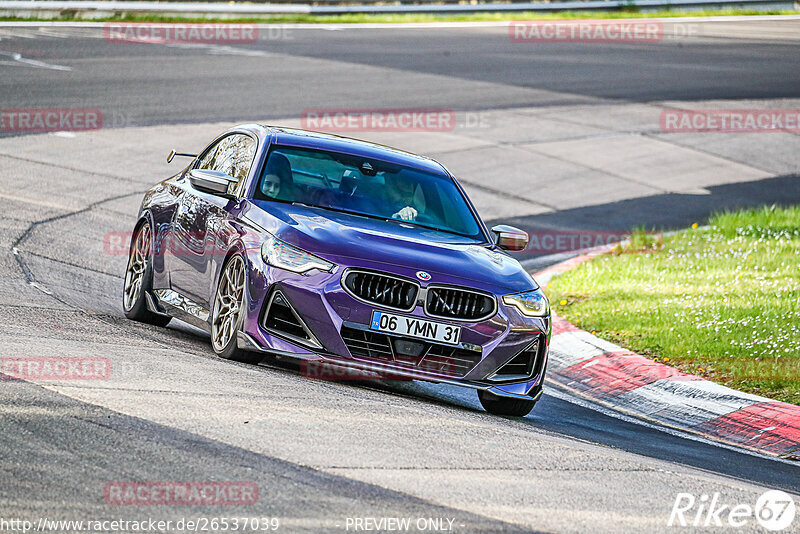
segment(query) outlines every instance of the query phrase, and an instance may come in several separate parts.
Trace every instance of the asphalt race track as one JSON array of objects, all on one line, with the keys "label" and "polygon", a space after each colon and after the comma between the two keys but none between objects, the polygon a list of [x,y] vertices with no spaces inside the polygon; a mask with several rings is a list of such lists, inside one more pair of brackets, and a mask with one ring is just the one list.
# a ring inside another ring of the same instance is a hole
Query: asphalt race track
[{"label": "asphalt race track", "polygon": [[[1,109],[84,108],[102,111],[102,130],[31,135],[3,127],[0,137],[0,356],[103,356],[114,364],[110,380],[76,384],[0,381],[0,519],[167,519],[244,516],[281,518],[280,532],[353,532],[349,518],[447,518],[456,532],[682,532],[667,524],[677,493],[720,495],[725,504],[753,503],[768,488],[800,494],[800,466],[669,432],[586,403],[551,385],[530,416],[517,421],[483,413],[472,390],[418,383],[342,383],[303,379],[292,366],[268,359],[254,367],[216,359],[205,336],[176,320],[163,330],[126,321],[119,308],[125,256],[109,250],[109,235],[129,231],[144,190],[176,169],[163,161],[170,148],[193,151],[232,123],[258,120],[293,126],[307,109],[445,109],[454,111],[458,125],[448,132],[357,132],[353,134],[439,158],[458,174],[487,222],[503,221],[537,232],[629,230],[635,224],[664,230],[689,225],[720,209],[800,201],[800,134],[789,132],[738,134],[666,133],[659,128],[659,115],[666,109],[800,109],[800,19],[675,23],[664,25],[677,36],[658,43],[512,43],[505,26],[401,28],[271,28],[252,44],[122,44],[105,41],[98,27],[0,27],[0,105]],[[112,481],[210,481],[253,481],[259,486],[258,503],[247,506],[117,506],[104,502],[104,487]],[[532,269],[555,261],[553,256],[522,257]]]}]

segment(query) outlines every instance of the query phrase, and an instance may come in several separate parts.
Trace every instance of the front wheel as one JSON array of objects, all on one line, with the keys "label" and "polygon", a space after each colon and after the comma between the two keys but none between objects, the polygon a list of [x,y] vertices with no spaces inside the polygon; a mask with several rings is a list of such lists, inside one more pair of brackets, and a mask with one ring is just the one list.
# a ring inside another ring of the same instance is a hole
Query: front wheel
[{"label": "front wheel", "polygon": [[239,254],[230,257],[224,266],[218,284],[211,316],[211,336],[212,346],[216,354],[225,359],[246,363],[257,363],[262,358],[259,354],[241,350],[237,344],[237,335],[241,328],[243,317],[242,308],[244,307],[246,274],[244,260]]},{"label": "front wheel", "polygon": [[123,293],[123,310],[127,318],[138,321],[158,326],[166,326],[170,321],[170,317],[153,313],[147,308],[146,293],[152,289],[152,235],[149,222],[145,221],[138,229],[134,237],[130,251],[130,255],[125,274]]},{"label": "front wheel", "polygon": [[486,411],[494,415],[523,417],[530,413],[537,401],[533,399],[523,399],[499,396],[492,393],[486,390],[478,390],[479,401]]}]

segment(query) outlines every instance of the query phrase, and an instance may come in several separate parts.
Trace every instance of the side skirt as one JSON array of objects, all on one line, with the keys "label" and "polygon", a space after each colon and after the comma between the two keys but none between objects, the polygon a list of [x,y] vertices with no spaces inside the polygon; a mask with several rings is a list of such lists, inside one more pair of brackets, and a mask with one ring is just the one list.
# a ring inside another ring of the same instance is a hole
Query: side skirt
[{"label": "side skirt", "polygon": [[151,298],[149,294],[147,302],[148,308],[155,313],[171,316],[193,325],[206,331],[210,331],[209,322],[210,312],[199,304],[171,289],[159,289],[154,291],[154,296],[157,302],[153,301],[151,306]]}]

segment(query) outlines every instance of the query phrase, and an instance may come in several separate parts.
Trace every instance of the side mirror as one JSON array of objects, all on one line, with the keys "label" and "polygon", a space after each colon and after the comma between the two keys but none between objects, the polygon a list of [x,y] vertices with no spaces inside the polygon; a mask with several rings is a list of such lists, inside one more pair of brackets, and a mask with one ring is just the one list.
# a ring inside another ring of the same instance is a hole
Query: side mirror
[{"label": "side mirror", "polygon": [[176,152],[176,150],[172,149],[167,157],[167,163],[171,163],[175,156],[187,157],[196,158],[197,156],[196,154],[182,153]]},{"label": "side mirror", "polygon": [[189,175],[192,186],[201,191],[219,196],[228,197],[232,196],[228,192],[230,185],[238,183],[237,179],[223,172],[205,169],[194,169],[190,171]]},{"label": "side mirror", "polygon": [[496,225],[491,230],[496,236],[496,243],[499,248],[511,251],[520,251],[525,249],[529,241],[529,235],[524,231],[514,227],[506,225]]}]

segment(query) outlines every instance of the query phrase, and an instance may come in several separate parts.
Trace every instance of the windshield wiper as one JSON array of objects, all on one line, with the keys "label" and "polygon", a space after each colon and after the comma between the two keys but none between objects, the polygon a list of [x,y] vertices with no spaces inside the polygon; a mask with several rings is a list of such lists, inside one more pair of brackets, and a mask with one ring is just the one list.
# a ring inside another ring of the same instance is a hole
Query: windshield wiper
[{"label": "windshield wiper", "polygon": [[474,237],[451,230],[441,228],[413,221],[392,218],[371,214],[364,213],[346,209],[327,206],[322,206],[309,204],[299,201],[293,201],[292,205],[299,205],[307,207],[316,208],[352,215],[360,216],[372,219],[380,220],[388,222],[403,223],[432,230],[459,236],[459,237],[470,238]]},{"label": "windshield wiper", "polygon": [[254,200],[270,202],[274,202],[288,204],[293,204],[293,202],[289,200],[285,200],[276,198],[270,198],[262,199],[258,198],[260,199],[254,199]]},{"label": "windshield wiper", "polygon": [[385,217],[371,214],[364,213],[346,209],[338,208],[327,206],[322,206],[311,204],[303,203],[305,202],[296,201],[291,203],[294,205],[299,205],[307,207],[315,208],[347,214],[385,221],[393,220]]},{"label": "windshield wiper", "polygon": [[424,224],[419,222],[400,219],[392,219],[385,219],[385,220],[399,223],[403,223],[412,225],[441,232],[459,236],[462,237],[469,238],[473,237],[451,230],[442,228]]}]

